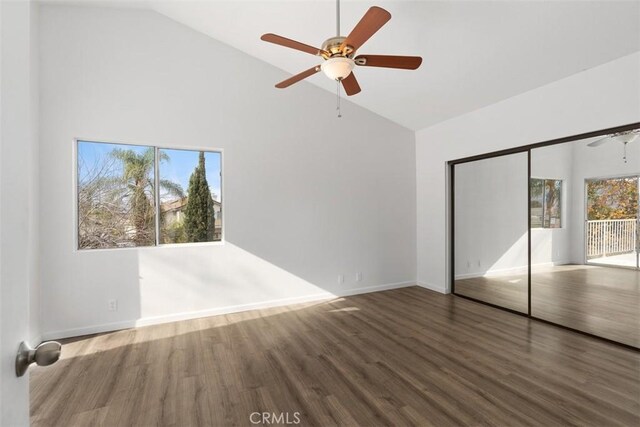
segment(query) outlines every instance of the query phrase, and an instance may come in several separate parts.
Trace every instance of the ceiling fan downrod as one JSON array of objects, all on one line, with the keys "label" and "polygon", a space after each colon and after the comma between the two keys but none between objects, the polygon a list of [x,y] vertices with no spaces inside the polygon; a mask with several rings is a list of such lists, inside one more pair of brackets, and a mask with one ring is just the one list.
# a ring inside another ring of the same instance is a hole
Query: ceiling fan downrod
[{"label": "ceiling fan downrod", "polygon": [[336,0],[336,37],[340,37],[340,0]]}]

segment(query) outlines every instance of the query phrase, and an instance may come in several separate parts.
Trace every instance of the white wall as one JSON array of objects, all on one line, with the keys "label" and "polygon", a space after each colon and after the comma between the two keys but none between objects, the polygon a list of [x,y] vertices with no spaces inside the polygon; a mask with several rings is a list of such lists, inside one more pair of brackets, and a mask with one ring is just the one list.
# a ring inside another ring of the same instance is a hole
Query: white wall
[{"label": "white wall", "polygon": [[[527,267],[526,182],[526,155],[518,154],[462,164],[456,167],[456,214],[456,278],[473,277]],[[562,228],[532,228],[532,266],[584,263],[584,226],[585,214],[584,183],[587,178],[640,174],[640,144],[630,144],[627,148],[628,163],[623,162],[623,146],[617,143],[591,148],[586,145],[598,137],[534,149],[531,156],[531,173],[533,178],[554,179],[562,180]],[[518,156],[525,159],[516,160]]]},{"label": "white wall", "polygon": [[38,8],[29,2],[0,2],[0,236],[0,426],[25,426],[29,424],[28,374],[20,379],[15,376],[14,364],[16,352],[21,341],[26,340],[36,345],[38,340],[37,259],[37,195],[36,174],[37,164],[33,161],[37,153],[37,91],[33,60],[37,55],[35,34]]},{"label": "white wall", "polygon": [[640,53],[636,53],[481,109],[420,131],[416,133],[417,217],[417,254],[418,282],[424,286],[444,292],[448,290],[447,223],[446,161],[468,156],[640,121]]},{"label": "white wall", "polygon": [[[41,8],[41,182],[41,263],[44,335],[50,337],[79,334],[149,322],[248,308],[275,302],[293,302],[329,294],[342,294],[415,283],[415,133],[344,101],[342,119],[336,119],[335,96],[304,82],[285,90],[276,90],[273,84],[287,77],[283,72],[153,12],[129,10],[48,6]],[[224,149],[224,214],[226,243],[215,245],[93,251],[74,251],[74,232],[73,138]],[[107,299],[118,298],[119,311],[108,312]],[[361,283],[354,280],[358,270],[364,274]],[[338,284],[338,274],[344,274],[344,284]]]},{"label": "white wall", "polygon": [[527,266],[528,256],[527,167],[528,161],[526,152],[455,165],[455,248],[456,258],[455,275],[457,279],[480,276],[517,269]]}]

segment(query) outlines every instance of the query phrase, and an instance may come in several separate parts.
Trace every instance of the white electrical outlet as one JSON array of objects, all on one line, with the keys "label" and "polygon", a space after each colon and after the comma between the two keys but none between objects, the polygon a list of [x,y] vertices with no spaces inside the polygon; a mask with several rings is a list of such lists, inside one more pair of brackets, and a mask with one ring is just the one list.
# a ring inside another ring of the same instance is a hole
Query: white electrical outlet
[{"label": "white electrical outlet", "polygon": [[343,284],[344,282],[344,277],[341,273],[338,277],[338,284]]},{"label": "white electrical outlet", "polygon": [[357,272],[356,275],[356,281],[358,282],[362,281],[362,274],[361,272]]},{"label": "white electrical outlet", "polygon": [[108,301],[108,310],[111,311],[117,311],[118,309],[118,303],[117,299],[112,299]]}]

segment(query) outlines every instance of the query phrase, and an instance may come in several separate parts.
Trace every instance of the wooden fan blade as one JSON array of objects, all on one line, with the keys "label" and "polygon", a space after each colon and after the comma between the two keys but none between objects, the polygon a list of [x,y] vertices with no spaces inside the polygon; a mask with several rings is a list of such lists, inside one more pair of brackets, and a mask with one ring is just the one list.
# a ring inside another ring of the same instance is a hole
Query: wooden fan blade
[{"label": "wooden fan blade", "polygon": [[353,72],[351,72],[347,77],[341,80],[341,82],[347,95],[350,96],[360,93],[361,89]]},{"label": "wooden fan blade", "polygon": [[590,147],[597,147],[609,141],[610,140],[610,136],[606,136],[606,137],[596,140],[588,144],[586,144]]},{"label": "wooden fan blade", "polygon": [[312,54],[312,55],[329,54],[325,51],[303,43],[270,33],[268,33],[261,36],[261,40],[294,49]]},{"label": "wooden fan blade", "polygon": [[391,15],[388,11],[376,6],[372,6],[365,14],[341,45],[341,49],[344,49],[347,45],[352,47],[354,51],[360,47],[374,34],[387,22],[391,19]]},{"label": "wooden fan blade", "polygon": [[423,58],[415,56],[401,56],[379,55],[359,55],[354,59],[357,65],[363,66],[378,67],[392,68],[414,70],[420,66]]},{"label": "wooden fan blade", "polygon": [[320,70],[320,66],[315,66],[305,71],[295,75],[275,85],[275,87],[280,89],[285,88],[316,73]]}]

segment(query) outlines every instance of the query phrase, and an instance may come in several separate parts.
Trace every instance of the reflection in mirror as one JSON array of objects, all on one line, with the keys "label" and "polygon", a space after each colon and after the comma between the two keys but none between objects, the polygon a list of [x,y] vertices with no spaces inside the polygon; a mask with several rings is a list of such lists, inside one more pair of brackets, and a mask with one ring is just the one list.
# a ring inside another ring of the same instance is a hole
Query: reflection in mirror
[{"label": "reflection in mirror", "polygon": [[[528,313],[528,239],[527,180],[528,158],[525,152],[454,165],[454,293],[524,313]],[[553,222],[551,218],[542,221]]]},{"label": "reflection in mirror", "polygon": [[532,316],[636,347],[640,347],[640,273],[638,269],[638,189],[640,185],[640,140],[636,131],[628,133],[588,139],[534,149],[531,152],[531,259],[532,265],[531,288],[531,312]]}]

